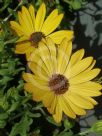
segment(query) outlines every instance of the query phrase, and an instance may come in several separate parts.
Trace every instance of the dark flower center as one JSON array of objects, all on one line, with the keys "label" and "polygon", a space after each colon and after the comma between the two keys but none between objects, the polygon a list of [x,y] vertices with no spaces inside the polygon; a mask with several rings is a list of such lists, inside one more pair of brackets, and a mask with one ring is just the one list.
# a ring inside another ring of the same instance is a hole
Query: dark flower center
[{"label": "dark flower center", "polygon": [[30,37],[30,42],[31,40],[32,46],[35,46],[33,47],[37,48],[39,43],[42,39],[43,38],[45,37],[43,33],[41,32],[34,32],[36,33],[32,33]]},{"label": "dark flower center", "polygon": [[49,87],[52,88],[50,89],[56,93],[54,94],[63,94],[68,90],[69,86],[69,84],[67,78],[63,75],[58,74],[54,74],[54,76],[53,74],[49,81]]}]

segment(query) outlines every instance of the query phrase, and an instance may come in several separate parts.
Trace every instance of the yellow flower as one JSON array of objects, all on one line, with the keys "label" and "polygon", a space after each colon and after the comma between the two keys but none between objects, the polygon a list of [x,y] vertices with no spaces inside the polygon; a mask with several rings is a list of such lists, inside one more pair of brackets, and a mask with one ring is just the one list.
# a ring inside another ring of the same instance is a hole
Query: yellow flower
[{"label": "yellow flower", "polygon": [[72,39],[73,35],[73,31],[67,30],[62,30],[52,33],[59,25],[63,17],[63,14],[58,14],[58,10],[56,9],[51,12],[49,16],[45,19],[46,13],[46,8],[44,3],[42,3],[42,4],[38,10],[37,14],[35,16],[35,10],[33,6],[31,4],[28,9],[24,7],[23,5],[21,13],[19,10],[18,15],[19,23],[18,23],[14,21],[10,21],[11,27],[17,34],[20,38],[17,42],[16,49],[16,53],[21,54],[26,54],[29,58],[30,53],[34,51],[39,46],[39,42],[45,38],[48,37],[52,38],[55,43],[58,44],[59,44],[64,37],[66,37],[70,40]]},{"label": "yellow flower", "polygon": [[77,114],[78,115],[84,115],[86,114],[85,109],[92,109],[97,103],[92,97],[100,96],[101,94],[100,90],[102,89],[102,86],[94,81],[90,81],[94,78],[99,74],[100,70],[101,69],[97,68],[93,69],[94,66],[96,61],[91,57],[83,58],[84,54],[84,49],[79,50],[73,54],[72,53],[72,42],[65,38],[61,43],[60,46],[56,47],[52,40],[48,37],[46,43],[41,42],[38,50],[36,50],[36,53],[32,53],[30,60],[28,63],[28,65],[31,70],[34,74],[26,73],[23,74],[23,77],[26,82],[24,86],[25,90],[31,93],[32,93],[33,99],[33,100],[38,101],[42,101],[44,105],[53,116],[53,117],[56,122],[60,122],[62,119],[62,113],[66,114],[69,117],[75,119]]}]

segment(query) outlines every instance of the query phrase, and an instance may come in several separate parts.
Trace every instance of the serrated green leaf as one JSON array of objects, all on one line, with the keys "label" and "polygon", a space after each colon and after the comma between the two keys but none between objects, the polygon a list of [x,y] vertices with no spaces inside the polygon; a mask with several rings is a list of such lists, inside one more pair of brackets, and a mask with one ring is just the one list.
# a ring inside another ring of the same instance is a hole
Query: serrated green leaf
[{"label": "serrated green leaf", "polygon": [[27,132],[29,131],[29,127],[32,123],[32,119],[30,118],[26,115],[24,115],[19,123],[15,123],[15,124],[10,133],[9,136],[18,136],[16,135],[23,136],[28,136]]}]

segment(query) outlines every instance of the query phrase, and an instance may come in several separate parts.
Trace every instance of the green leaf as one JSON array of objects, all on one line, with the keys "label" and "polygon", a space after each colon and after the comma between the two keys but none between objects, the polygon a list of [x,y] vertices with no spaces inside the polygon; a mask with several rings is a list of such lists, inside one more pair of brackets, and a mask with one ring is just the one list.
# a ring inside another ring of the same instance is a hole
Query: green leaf
[{"label": "green leaf", "polygon": [[74,126],[74,122],[72,121],[67,120],[69,119],[65,119],[64,122],[64,126],[66,131],[70,129]]},{"label": "green leaf", "polygon": [[91,128],[90,131],[98,134],[102,134],[102,120],[100,120],[94,124]]},{"label": "green leaf", "polygon": [[4,128],[6,124],[6,121],[4,120],[0,120],[0,128]]},{"label": "green leaf", "polygon": [[4,128],[6,125],[8,117],[8,114],[6,113],[0,113],[0,128]]},{"label": "green leaf", "polygon": [[28,110],[27,115],[32,118],[36,118],[41,117],[41,114],[39,113],[32,113],[29,111]]},{"label": "green leaf", "polygon": [[16,135],[23,136],[28,136],[27,132],[29,131],[29,127],[32,123],[32,119],[30,118],[25,114],[22,118],[20,122],[19,123],[15,123],[15,124],[10,133],[9,136],[18,136]]},{"label": "green leaf", "polygon": [[74,136],[72,132],[60,132],[62,133],[58,134],[58,136]]},{"label": "green leaf", "polygon": [[0,41],[0,52],[2,52],[4,48],[4,41]]},{"label": "green leaf", "polygon": [[8,118],[8,114],[6,113],[0,113],[0,120],[3,120]]}]

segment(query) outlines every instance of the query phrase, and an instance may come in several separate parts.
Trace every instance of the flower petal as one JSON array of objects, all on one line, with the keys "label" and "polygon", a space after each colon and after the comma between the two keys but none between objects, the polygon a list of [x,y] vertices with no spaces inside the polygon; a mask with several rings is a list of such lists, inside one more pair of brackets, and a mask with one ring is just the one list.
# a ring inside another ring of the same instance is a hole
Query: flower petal
[{"label": "flower petal", "polygon": [[38,47],[39,54],[42,60],[46,66],[49,72],[49,76],[52,76],[53,72],[54,74],[54,69],[53,62],[52,61],[50,52],[48,48],[45,44],[46,43],[40,42],[39,45],[39,49]]},{"label": "flower petal", "polygon": [[99,103],[97,102],[92,98],[90,97],[87,97],[87,100],[91,102],[93,105],[97,105]]},{"label": "flower petal", "polygon": [[53,41],[49,38],[46,39],[46,44],[50,52],[51,59],[53,67],[54,74],[55,73],[57,72],[57,57],[56,59],[57,55],[57,50],[55,45]]},{"label": "flower petal", "polygon": [[25,26],[24,28],[26,28],[29,34],[29,35],[33,33],[34,32],[34,28],[31,16],[29,12],[26,7],[22,6],[22,15],[21,13],[22,20],[23,22],[21,23],[23,23],[22,26],[26,25]]},{"label": "flower petal", "polygon": [[29,28],[25,22],[24,21],[23,17],[21,16],[23,16],[22,12],[18,11],[18,16],[20,25],[23,31],[24,35],[30,37],[31,32],[30,34],[29,29]]},{"label": "flower petal", "polygon": [[70,59],[71,54],[72,50],[72,43],[70,40],[69,42],[67,38],[66,38],[64,39],[63,40],[59,47],[58,48],[58,71],[56,72],[63,74],[64,73]]},{"label": "flower petal", "polygon": [[52,104],[53,99],[54,101],[54,97],[55,97],[53,92],[51,91],[50,91],[47,93],[46,94],[43,98],[43,100],[42,100],[45,107],[50,107]]},{"label": "flower petal", "polygon": [[47,107],[47,111],[48,110],[50,114],[55,114],[55,110],[57,103],[57,97],[58,96],[54,95],[54,101],[53,99],[52,103],[50,107]]},{"label": "flower petal", "polygon": [[25,81],[32,84],[36,86],[36,81],[38,83],[43,87],[44,86],[48,86],[48,82],[46,80],[42,79],[41,78],[36,76],[29,73],[23,73],[23,75],[22,76]]},{"label": "flower petal", "polygon": [[73,31],[69,30],[62,30],[55,32],[47,36],[49,37],[55,42],[53,43],[60,44],[63,39],[66,38],[70,41],[71,40],[72,40],[74,32],[73,34]]},{"label": "flower petal", "polygon": [[46,37],[48,35],[55,30],[59,25],[63,17],[63,14],[58,15],[55,19],[52,19],[54,20],[45,25],[45,27],[43,27],[41,31],[45,34]]},{"label": "flower petal", "polygon": [[72,65],[74,66],[70,68],[69,66],[69,68],[67,67],[65,74],[68,79],[71,78],[72,78],[82,72],[90,66],[93,60],[93,58],[92,57],[88,57],[80,61],[74,65]]},{"label": "flower petal", "polygon": [[70,68],[77,63],[83,58],[85,51],[84,49],[81,49],[79,50],[72,55],[70,61],[68,65],[69,68],[70,66]]},{"label": "flower petal", "polygon": [[88,109],[92,109],[93,108],[93,104],[87,99],[81,96],[71,92],[68,96],[68,93],[66,97],[68,97],[69,100],[74,104],[81,108]]},{"label": "flower petal", "polygon": [[35,31],[41,31],[42,25],[43,25],[46,13],[46,8],[44,2],[40,7],[37,13],[35,23]]},{"label": "flower petal", "polygon": [[33,26],[34,31],[35,29],[35,10],[33,5],[30,5],[29,7],[29,11],[31,18]]},{"label": "flower petal", "polygon": [[26,53],[27,51],[32,50],[33,52],[34,48],[35,47],[32,47],[30,42],[20,42],[22,43],[17,43],[15,51],[15,53],[22,54]]},{"label": "flower petal", "polygon": [[47,95],[45,94],[49,91],[47,90],[42,90],[37,88],[33,85],[30,83],[25,83],[24,88],[25,90],[33,95],[33,100],[37,101],[41,101],[44,95]]},{"label": "flower petal", "polygon": [[69,80],[69,82],[71,85],[74,84],[78,84],[86,82],[93,79],[94,78],[100,73],[100,69],[97,68],[89,71],[85,71],[74,77]]},{"label": "flower petal", "polygon": [[48,80],[49,74],[47,69],[45,65],[44,64],[40,64],[42,65],[32,62],[29,62],[28,65],[31,71],[37,76],[44,80]]},{"label": "flower petal", "polygon": [[56,105],[56,110],[54,115],[53,116],[54,120],[58,123],[60,123],[62,119],[62,110],[59,100]]},{"label": "flower petal", "polygon": [[21,36],[24,35],[23,29],[22,28],[18,23],[14,21],[10,21],[11,28],[19,35],[17,36]]},{"label": "flower petal", "polygon": [[54,10],[53,10],[44,22],[44,23],[41,30],[45,35],[47,35],[47,31],[46,26],[47,28],[49,24],[49,28],[52,24],[54,19],[58,17],[58,10],[56,9]]},{"label": "flower petal", "polygon": [[90,97],[100,96],[102,93],[98,91],[95,89],[96,90],[91,90],[87,88],[83,88],[83,87],[79,85],[77,86],[78,85],[74,86],[76,85],[70,87],[71,92],[75,93],[84,97],[85,96],[92,96]]},{"label": "flower petal", "polygon": [[27,42],[28,42],[29,37],[28,37],[24,35],[20,37],[16,42],[17,43],[19,43],[24,42],[22,43]]},{"label": "flower petal", "polygon": [[92,60],[94,61],[92,63],[86,71],[90,71],[94,66],[96,64],[96,60]]},{"label": "flower petal", "polygon": [[75,113],[73,111],[70,106],[66,101],[66,99],[62,96],[63,97],[59,97],[59,102],[64,113],[69,117],[75,119],[76,117]]},{"label": "flower petal", "polygon": [[64,95],[65,98],[67,102],[70,106],[72,110],[73,110],[75,114],[80,115],[85,115],[86,113],[87,112],[83,109],[79,107],[73,103],[68,99],[69,98]]}]

